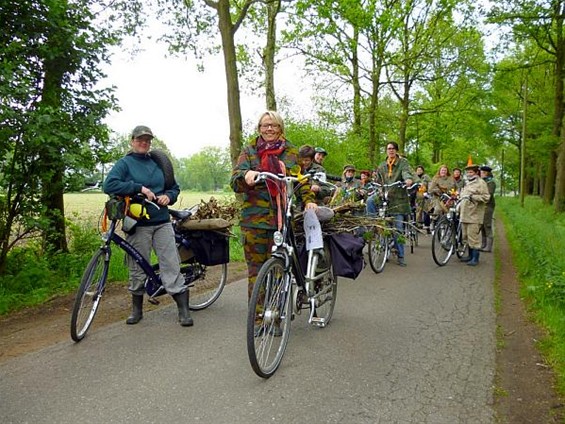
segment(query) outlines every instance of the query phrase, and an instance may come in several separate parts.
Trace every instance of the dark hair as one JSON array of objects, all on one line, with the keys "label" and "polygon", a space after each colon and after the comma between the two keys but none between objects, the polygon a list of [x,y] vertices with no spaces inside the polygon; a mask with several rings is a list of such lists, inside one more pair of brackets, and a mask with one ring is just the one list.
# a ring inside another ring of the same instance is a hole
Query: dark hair
[{"label": "dark hair", "polygon": [[419,165],[416,167],[416,171],[419,167],[420,168],[425,172],[425,170],[424,166],[420,165]]},{"label": "dark hair", "polygon": [[399,151],[399,148],[398,143],[394,142],[387,142],[386,147],[388,147],[388,145],[392,145],[396,151]]},{"label": "dark hair", "polygon": [[298,157],[301,158],[308,158],[313,159],[315,155],[315,150],[312,146],[308,145],[304,145],[299,148],[299,152]]}]

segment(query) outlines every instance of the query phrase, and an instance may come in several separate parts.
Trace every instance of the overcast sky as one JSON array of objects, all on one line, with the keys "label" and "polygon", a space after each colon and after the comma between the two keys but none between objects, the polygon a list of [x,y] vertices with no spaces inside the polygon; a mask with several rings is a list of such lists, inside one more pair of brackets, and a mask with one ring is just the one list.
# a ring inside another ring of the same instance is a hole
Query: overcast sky
[{"label": "overcast sky", "polygon": [[[140,124],[149,126],[157,137],[164,141],[176,158],[185,157],[195,153],[205,146],[229,147],[229,129],[223,57],[220,55],[207,59],[205,73],[197,72],[194,59],[164,58],[165,47],[148,41],[144,45],[144,50],[132,59],[127,53],[119,53],[114,56],[111,66],[106,69],[109,83],[117,87],[116,92],[122,111],[111,115],[107,122],[113,130],[125,134],[130,133],[133,127]],[[244,131],[252,131],[258,117],[264,110],[264,95],[254,97],[242,94],[242,117],[244,124]],[[284,78],[277,75],[278,80],[276,89],[281,93],[298,96],[305,100],[304,89],[299,87],[297,81],[301,81],[298,70],[292,72],[282,71]]]}]

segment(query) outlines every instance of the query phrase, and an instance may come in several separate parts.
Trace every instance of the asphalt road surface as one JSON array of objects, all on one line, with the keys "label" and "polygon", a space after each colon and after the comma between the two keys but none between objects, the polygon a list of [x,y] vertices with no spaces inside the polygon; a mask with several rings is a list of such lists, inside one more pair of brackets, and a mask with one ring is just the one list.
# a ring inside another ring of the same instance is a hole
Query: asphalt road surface
[{"label": "asphalt road surface", "polygon": [[332,321],[326,329],[308,327],[306,313],[294,320],[288,348],[280,368],[272,378],[265,381],[254,374],[249,364],[246,347],[246,285],[243,281],[229,285],[213,307],[193,314],[196,326],[184,329],[176,323],[176,308],[168,307],[146,314],[138,325],[130,326],[119,323],[94,331],[77,345],[70,340],[35,353],[16,358],[0,365],[0,423],[215,423],[474,423],[494,423],[493,392],[495,368],[495,320],[493,286],[494,267],[492,254],[482,254],[479,267],[468,267],[453,258],[447,266],[440,268],[432,260],[429,237],[423,237],[414,254],[407,253],[407,268],[388,263],[383,273],[376,276],[368,265],[357,280],[340,279],[336,307]]}]

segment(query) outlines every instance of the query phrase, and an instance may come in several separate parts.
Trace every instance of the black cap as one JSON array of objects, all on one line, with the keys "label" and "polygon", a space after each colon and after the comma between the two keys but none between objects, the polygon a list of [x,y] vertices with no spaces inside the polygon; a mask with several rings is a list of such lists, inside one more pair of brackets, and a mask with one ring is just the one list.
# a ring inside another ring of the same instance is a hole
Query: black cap
[{"label": "black cap", "polygon": [[484,165],[480,167],[481,172],[482,171],[491,172],[492,170],[492,168],[486,165]]}]

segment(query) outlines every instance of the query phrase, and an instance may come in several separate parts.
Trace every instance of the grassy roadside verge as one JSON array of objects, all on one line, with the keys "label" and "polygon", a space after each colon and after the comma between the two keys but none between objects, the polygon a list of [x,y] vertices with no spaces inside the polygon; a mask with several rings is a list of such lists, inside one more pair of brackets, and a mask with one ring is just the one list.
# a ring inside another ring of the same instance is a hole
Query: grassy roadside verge
[{"label": "grassy roadside verge", "polygon": [[547,331],[547,337],[539,341],[538,345],[545,358],[556,372],[558,389],[561,394],[565,394],[565,255],[565,215],[556,215],[551,207],[543,204],[539,198],[526,198],[524,208],[520,206],[518,199],[508,198],[497,198],[497,216],[503,221],[512,251],[513,261],[518,273],[520,293],[533,320]]}]

